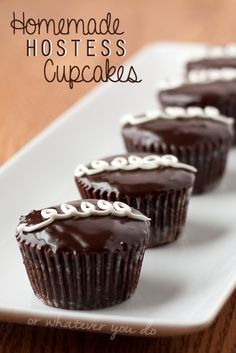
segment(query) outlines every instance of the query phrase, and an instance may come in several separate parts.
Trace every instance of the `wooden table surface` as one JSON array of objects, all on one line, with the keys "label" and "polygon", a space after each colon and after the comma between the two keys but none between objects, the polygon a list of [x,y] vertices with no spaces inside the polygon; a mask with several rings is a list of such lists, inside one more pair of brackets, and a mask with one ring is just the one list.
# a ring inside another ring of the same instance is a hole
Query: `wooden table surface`
[{"label": "wooden table surface", "polygon": [[[28,17],[40,18],[45,17],[59,18],[63,17],[88,18],[92,17],[100,18],[110,11],[114,17],[120,18],[122,28],[125,32],[124,36],[127,42],[128,56],[147,43],[158,40],[202,41],[212,43],[222,43],[236,40],[236,26],[235,22],[236,4],[235,0],[124,0],[106,0],[98,1],[92,0],[54,1],[42,0],[38,2],[33,2],[29,0],[14,0],[10,1],[2,0],[0,4],[1,32],[0,40],[1,48],[0,84],[1,102],[0,127],[0,164],[7,160],[21,147],[45,127],[63,111],[92,88],[93,84],[81,84],[70,90],[66,84],[54,83],[46,83],[42,75],[42,65],[45,59],[39,57],[35,58],[27,58],[25,54],[25,46],[26,36],[19,35],[13,36],[10,26],[13,11],[20,15],[24,10]],[[236,352],[236,293],[234,293],[213,325],[208,329],[200,333],[178,337],[156,338],[117,337],[111,342],[109,335],[93,334],[54,329],[33,327],[8,323],[0,323],[0,352],[75,352],[79,351],[88,352],[175,352],[232,353]],[[103,59],[99,56],[94,58],[94,64],[99,64]],[[81,56],[80,61],[81,66],[86,64],[86,56]],[[70,63],[71,59],[69,55],[66,63]]]}]

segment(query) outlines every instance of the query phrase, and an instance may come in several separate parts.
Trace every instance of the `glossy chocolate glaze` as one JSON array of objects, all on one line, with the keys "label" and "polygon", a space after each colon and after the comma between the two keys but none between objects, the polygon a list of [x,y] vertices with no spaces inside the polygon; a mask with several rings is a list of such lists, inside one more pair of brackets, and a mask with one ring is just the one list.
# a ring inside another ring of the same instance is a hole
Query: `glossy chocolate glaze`
[{"label": "glossy chocolate glaze", "polygon": [[[16,237],[19,242],[24,241],[32,246],[40,248],[50,249],[54,252],[59,250],[71,252],[81,252],[85,253],[98,252],[113,252],[117,250],[125,250],[134,246],[147,242],[149,234],[149,221],[143,221],[125,217],[117,217],[109,215],[107,216],[92,216],[84,218],[73,218],[61,220],[56,220],[48,226],[30,233],[22,232],[17,232]],[[31,225],[39,223],[43,221],[41,214],[41,210],[33,210],[27,215],[20,218],[20,224],[25,223]],[[79,210],[81,201],[67,202],[74,206]],[[60,206],[53,206],[58,212],[61,213]],[[95,205],[98,200],[87,200]],[[139,213],[135,210],[132,211]]]},{"label": "glossy chocolate glaze", "polygon": [[134,125],[127,124],[122,128],[122,133],[125,140],[131,140],[134,145],[141,143],[143,145],[150,146],[151,144],[158,145],[165,143],[169,146],[172,145],[190,147],[197,145],[200,143],[220,143],[224,141],[232,140],[233,134],[233,130],[232,126],[228,125],[208,119],[195,117],[186,119],[181,117],[176,119],[164,119],[162,118],[150,121],[142,124]]},{"label": "glossy chocolate glaze", "polygon": [[236,79],[231,81],[216,81],[204,83],[194,83],[196,84],[187,83],[177,87],[160,91],[159,96],[160,101],[163,107],[172,106],[188,107],[189,106],[201,106],[199,107],[213,106],[217,107],[222,113],[222,105],[227,104],[227,101],[232,100],[236,102]]},{"label": "glossy chocolate glaze", "polygon": [[[169,167],[162,167],[152,170],[143,170],[139,169],[131,171],[117,170],[119,171],[108,171],[92,175],[86,175],[76,180],[78,186],[80,189],[80,183],[89,187],[91,187],[95,190],[100,190],[101,192],[105,192],[119,194],[122,198],[122,195],[141,196],[147,196],[147,194],[158,194],[165,192],[180,190],[184,188],[188,188],[192,186],[195,178],[194,173],[181,169],[177,169]],[[132,154],[126,153],[128,154],[122,154],[102,159],[108,162],[119,156],[127,157]],[[150,153],[132,153],[138,156],[150,155]]]},{"label": "glossy chocolate glaze", "polygon": [[236,58],[225,58],[221,57],[223,58],[204,58],[199,60],[189,61],[186,66],[187,73],[188,72],[192,70],[211,69],[230,68],[236,68]]}]

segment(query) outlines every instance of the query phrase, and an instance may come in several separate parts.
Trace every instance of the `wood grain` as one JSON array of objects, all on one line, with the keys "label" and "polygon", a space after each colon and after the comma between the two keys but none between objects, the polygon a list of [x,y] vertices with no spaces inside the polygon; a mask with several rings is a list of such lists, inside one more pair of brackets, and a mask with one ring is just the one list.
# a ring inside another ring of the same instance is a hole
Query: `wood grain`
[{"label": "wood grain", "polygon": [[236,291],[230,299],[221,314],[210,328],[199,333],[190,335],[174,337],[146,338],[118,336],[112,341],[109,335],[54,329],[43,328],[4,323],[0,324],[0,353],[6,352],[13,353],[20,351],[26,353],[34,353],[68,352],[72,353],[76,352],[103,353],[117,352],[128,353],[146,352],[151,353],[157,352],[162,353],[236,353],[236,332],[235,328],[236,312]]},{"label": "wood grain", "polygon": [[[13,36],[9,25],[13,11],[20,12],[25,11],[29,17],[83,17],[87,18],[91,17],[100,18],[110,11],[114,17],[119,17],[123,28],[128,46],[128,56],[147,43],[158,40],[202,41],[212,43],[223,43],[229,41],[235,41],[236,35],[235,15],[236,11],[236,0],[146,0],[132,1],[122,0],[118,2],[114,0],[88,1],[74,0],[67,2],[61,0],[33,2],[29,0],[14,0],[10,1],[2,0],[0,4],[1,30],[0,43],[1,47],[0,90],[1,111],[0,118],[0,164],[6,160],[68,107],[92,88],[93,84],[82,84],[71,91],[66,84],[47,84],[42,77],[42,58],[30,59],[26,57],[24,50],[25,36]],[[234,293],[222,312],[215,322],[209,329],[197,334],[170,338],[146,338],[118,337],[113,341],[106,335],[75,332],[56,329],[40,328],[4,323],[0,323],[0,352],[41,352],[45,353],[54,352],[124,352],[213,353],[236,353],[236,293]],[[86,63],[86,58],[81,56],[80,62],[82,66]],[[94,59],[94,64],[99,64],[101,60],[99,56]]]}]

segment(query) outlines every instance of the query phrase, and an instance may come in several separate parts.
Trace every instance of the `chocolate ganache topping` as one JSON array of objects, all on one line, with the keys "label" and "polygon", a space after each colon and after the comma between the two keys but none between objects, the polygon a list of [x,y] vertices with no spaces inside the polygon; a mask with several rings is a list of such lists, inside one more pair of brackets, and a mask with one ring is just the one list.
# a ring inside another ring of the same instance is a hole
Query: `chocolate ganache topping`
[{"label": "chocolate ganache topping", "polygon": [[187,72],[194,70],[210,69],[214,69],[229,68],[235,68],[236,70],[236,57],[232,58],[233,57],[225,57],[227,58],[221,57],[217,57],[215,58],[202,58],[198,60],[193,60],[188,62],[186,66]]},{"label": "chocolate ganache topping", "polygon": [[159,93],[159,98],[161,103],[163,107],[172,106],[188,107],[189,106],[198,106],[202,107],[211,106],[217,107],[221,112],[222,102],[226,102],[231,99],[236,100],[236,80],[220,81],[221,80],[217,81],[197,83],[190,83],[186,82],[176,87],[171,88],[162,90]]},{"label": "chocolate ganache topping", "polygon": [[120,202],[116,202],[112,203],[104,200],[83,200],[81,201],[75,201],[41,210],[33,210],[27,215],[21,217],[17,230],[16,237],[19,242],[23,242],[34,247],[47,249],[56,252],[59,250],[71,252],[109,252],[129,248],[132,246],[139,245],[143,242],[147,242],[149,234],[149,222],[148,218],[138,211]]},{"label": "chocolate ganache topping", "polygon": [[[78,175],[76,168],[75,176],[75,180],[79,188],[81,184],[85,188],[93,188],[95,195],[97,190],[111,194],[115,192],[115,195],[131,195],[140,196],[150,194],[156,194],[172,190],[179,190],[183,188],[187,188],[193,186],[195,168],[185,164],[185,165],[177,167],[173,167],[161,163],[151,169],[143,167],[143,169],[139,167],[128,170],[123,168],[115,170],[102,170],[94,174],[90,174],[86,173]],[[148,153],[137,153],[133,154],[127,153],[126,154],[118,155],[101,159],[110,165],[111,165],[114,160],[122,158],[128,162],[130,158],[131,161],[137,157],[141,159],[152,157],[159,157],[153,154],[153,156]],[[91,170],[91,164],[85,167]]]},{"label": "chocolate ganache topping", "polygon": [[[174,107],[167,107],[164,112],[168,112],[168,109],[172,109],[176,111],[176,116],[173,118],[166,118],[161,116],[145,122],[144,116],[144,114],[137,117],[137,121],[144,121],[141,123],[131,123],[128,122],[123,125],[122,132],[124,139],[132,141],[135,146],[140,144],[144,146],[157,145],[164,143],[168,145],[183,146],[193,146],[203,142],[209,142],[214,143],[217,141],[226,141],[232,139],[233,135],[233,120],[219,115],[216,115],[214,120],[214,115],[208,117],[208,110],[210,115],[215,109],[210,107],[208,109],[202,110],[196,107],[189,108],[181,113],[181,109]],[[186,117],[186,111],[190,110],[191,114]]]},{"label": "chocolate ganache topping", "polygon": [[236,68],[236,43],[228,43],[228,44],[216,46],[207,46],[194,58],[189,61],[186,66],[187,71],[196,70],[208,69],[231,68]]}]

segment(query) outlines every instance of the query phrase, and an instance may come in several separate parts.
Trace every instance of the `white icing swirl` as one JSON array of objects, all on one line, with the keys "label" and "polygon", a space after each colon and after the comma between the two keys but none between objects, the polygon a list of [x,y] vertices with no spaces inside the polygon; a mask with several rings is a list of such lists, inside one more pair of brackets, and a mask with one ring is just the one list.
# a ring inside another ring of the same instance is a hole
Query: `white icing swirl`
[{"label": "white icing swirl", "polygon": [[211,46],[207,47],[206,53],[206,57],[215,58],[236,58],[236,43],[229,43],[229,44],[221,46]]},{"label": "white icing swirl", "polygon": [[157,82],[157,89],[159,90],[163,90],[176,88],[181,86],[184,85],[190,84],[207,83],[218,81],[231,81],[236,80],[236,68],[224,67],[223,67],[219,69],[197,69],[191,70],[188,74],[188,75],[187,79],[183,78],[173,79],[168,79]]},{"label": "white icing swirl", "polygon": [[208,46],[204,48],[200,51],[199,52],[192,60],[209,59],[207,58],[212,59],[227,58],[232,58],[232,59],[236,58],[236,43],[230,43],[225,45],[219,46]]},{"label": "white icing swirl", "polygon": [[197,69],[191,70],[188,74],[188,80],[192,83],[201,83],[219,81],[217,80],[224,81],[228,81],[235,80],[236,78],[236,68],[222,67],[224,68],[216,69]]},{"label": "white icing swirl", "polygon": [[32,232],[47,226],[54,222],[55,220],[59,220],[73,218],[83,218],[93,216],[103,216],[112,215],[118,217],[128,217],[133,219],[145,221],[150,219],[149,218],[140,213],[134,213],[131,208],[131,207],[124,203],[119,201],[115,201],[114,203],[104,200],[98,200],[97,204],[98,210],[95,205],[90,202],[86,201],[81,201],[80,207],[82,211],[79,211],[72,205],[66,203],[59,205],[62,213],[58,213],[57,209],[50,208],[41,210],[41,216],[45,220],[37,224],[32,225],[28,225],[25,223],[20,224],[17,228],[17,232]]},{"label": "white icing swirl", "polygon": [[209,119],[229,125],[233,125],[234,119],[221,115],[218,109],[214,107],[207,107],[203,108],[194,106],[191,106],[186,108],[171,106],[166,108],[163,110],[159,110],[147,111],[143,116],[137,116],[129,114],[125,115],[121,120],[121,124],[124,125],[128,123],[132,125],[136,125],[141,124],[158,119],[166,119],[168,120],[181,118],[188,119],[194,117],[200,119]]},{"label": "white icing swirl", "polygon": [[189,83],[185,78],[180,77],[178,78],[168,78],[161,80],[159,80],[156,84],[156,88],[159,90],[163,90],[175,88],[183,85]]},{"label": "white icing swirl", "polygon": [[165,155],[161,156],[155,155],[150,155],[142,157],[135,155],[131,155],[127,158],[123,157],[116,157],[109,163],[103,160],[96,160],[91,162],[91,170],[86,166],[82,164],[78,165],[75,171],[75,177],[79,178],[85,175],[92,175],[101,173],[105,171],[111,172],[119,170],[130,171],[139,169],[144,170],[150,170],[157,169],[161,167],[168,167],[189,170],[187,171],[194,172],[198,171],[194,167],[183,163],[180,163],[176,157],[172,155]]}]

